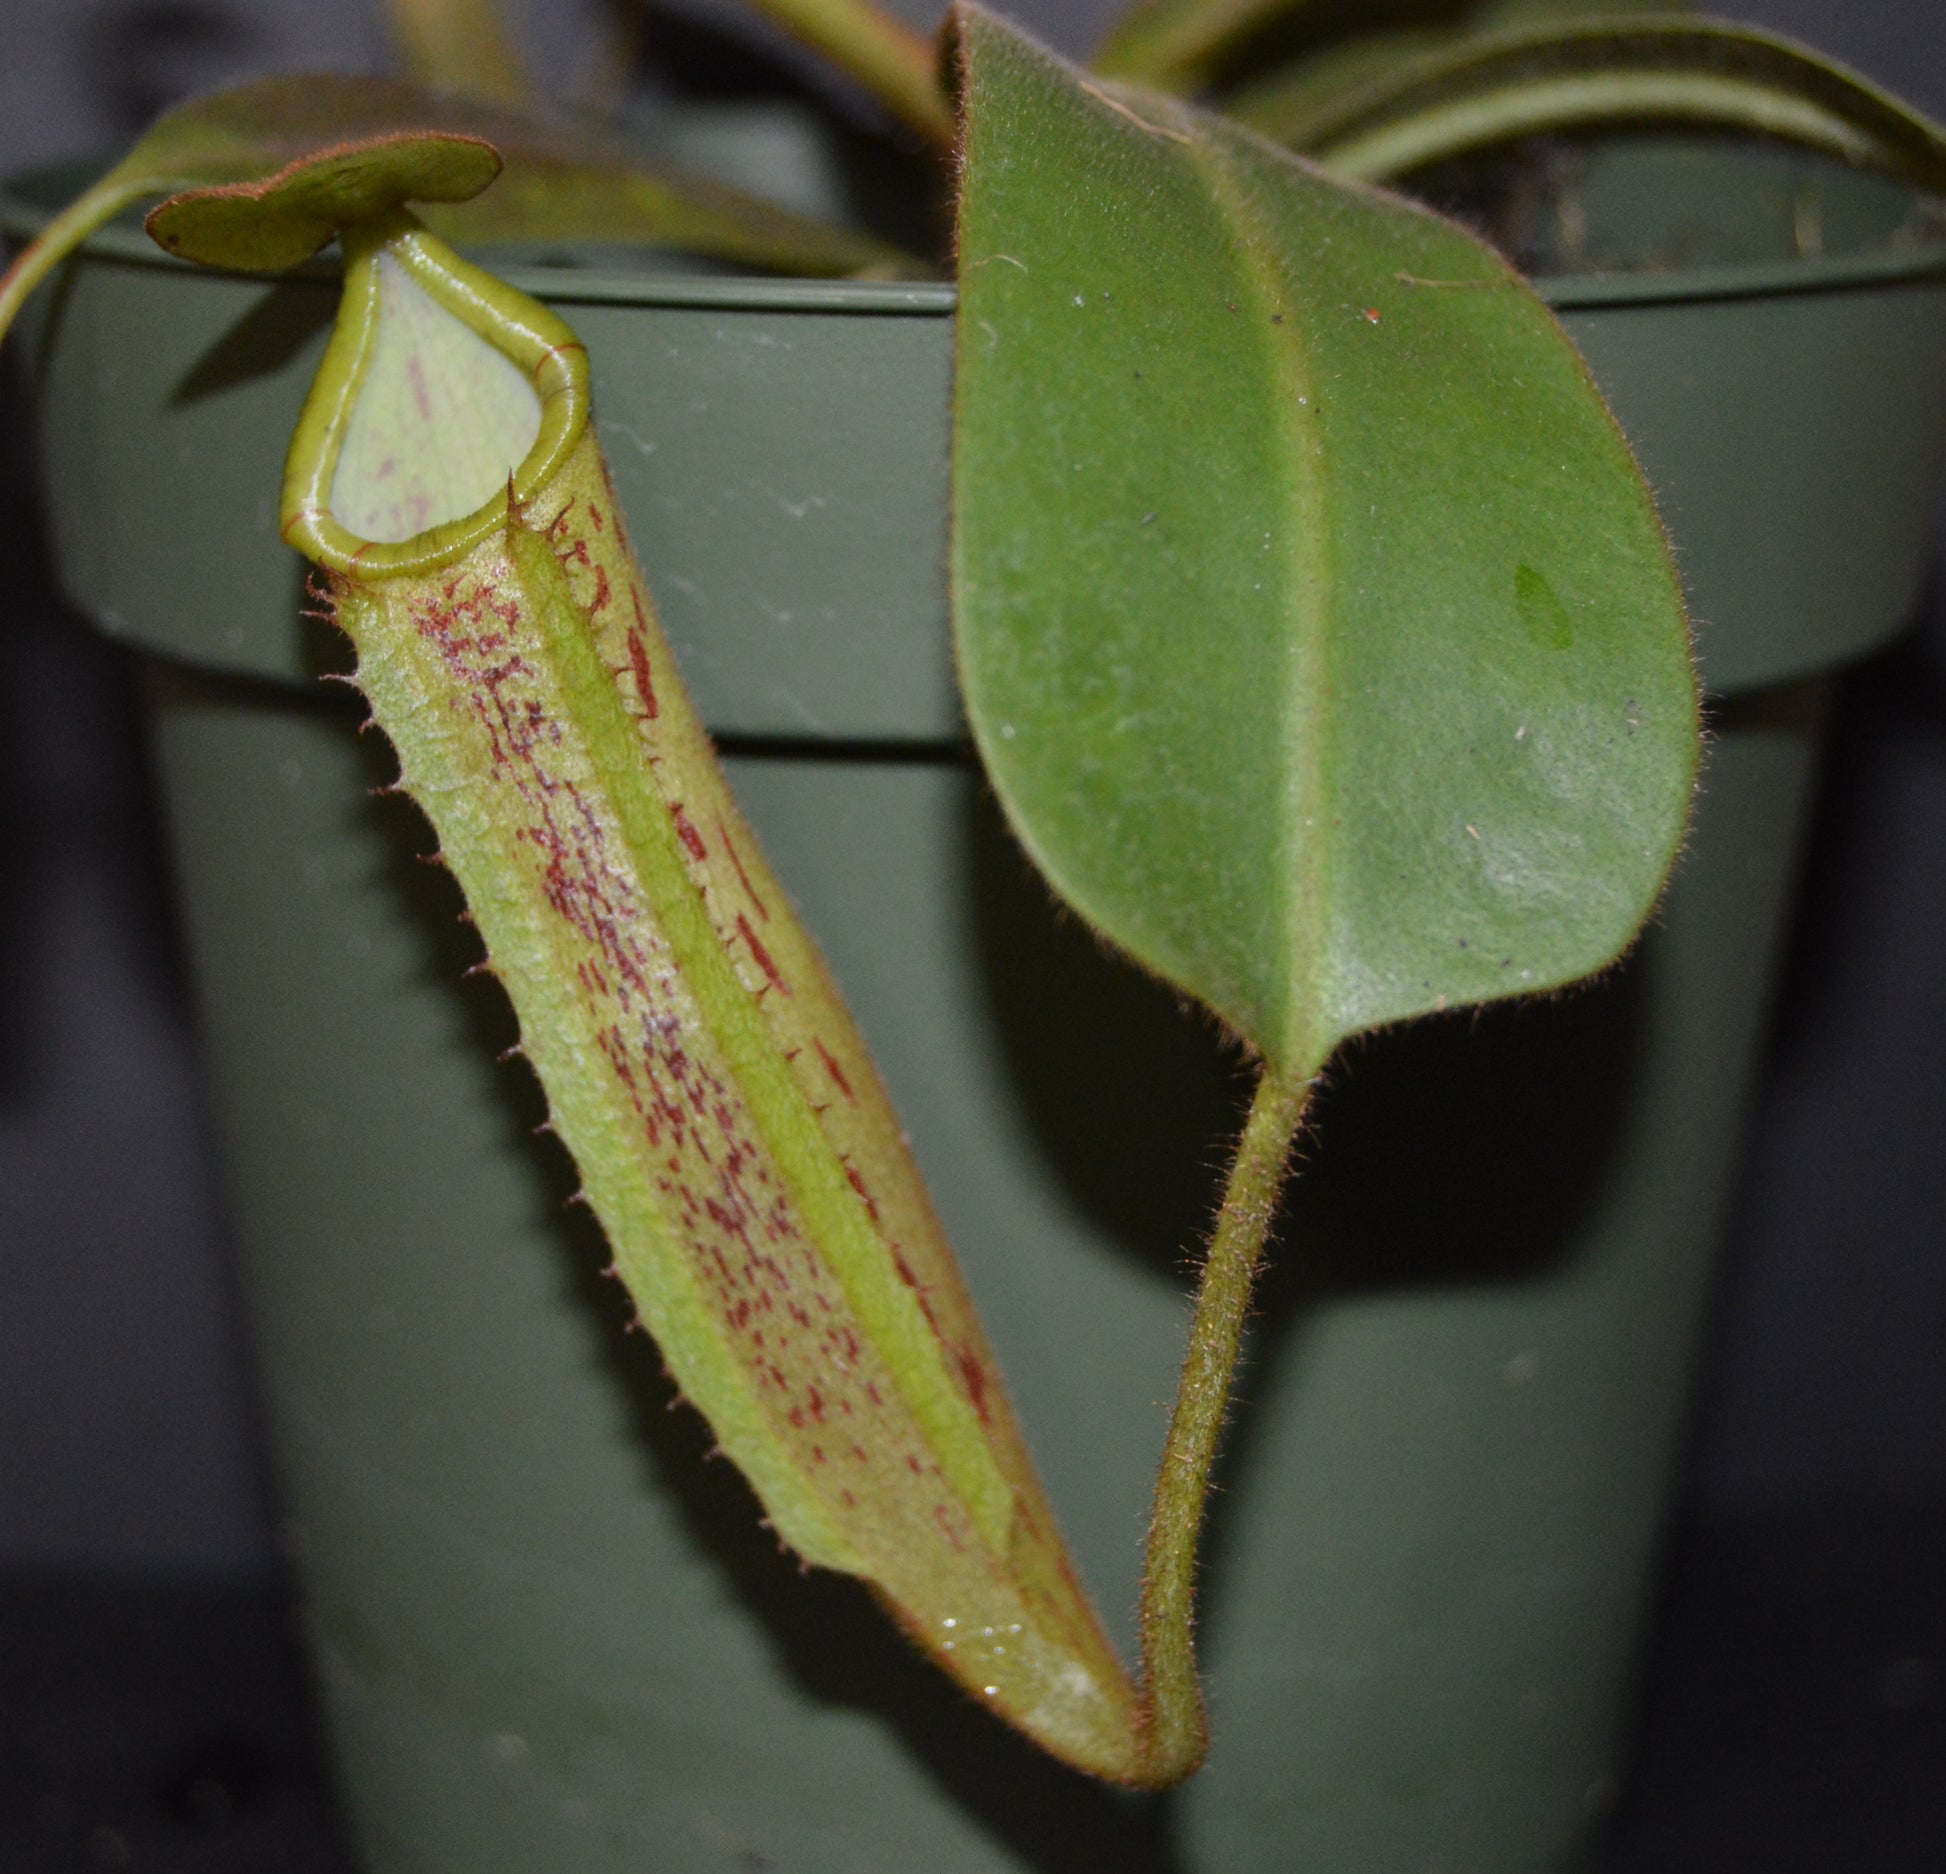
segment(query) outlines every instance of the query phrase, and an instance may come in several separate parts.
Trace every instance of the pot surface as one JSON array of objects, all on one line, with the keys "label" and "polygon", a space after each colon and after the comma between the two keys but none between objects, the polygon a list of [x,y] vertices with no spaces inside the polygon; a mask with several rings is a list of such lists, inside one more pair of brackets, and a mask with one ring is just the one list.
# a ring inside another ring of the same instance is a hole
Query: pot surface
[{"label": "pot surface", "polygon": [[[43,307],[28,341],[61,575],[81,610],[155,659],[158,739],[315,1655],[359,1835],[374,1874],[995,1870],[1216,1874],[1574,1868],[1609,1792],[1627,1681],[1711,1286],[1713,1251],[1814,757],[1815,697],[1778,685],[1866,650],[1902,623],[1921,579],[1946,412],[1946,249],[1561,285],[1554,293],[1649,467],[1676,538],[1721,716],[1689,854],[1651,940],[1593,991],[1375,1038],[1338,1069],[1265,1293],[1210,1549],[1205,1637],[1217,1744],[1210,1770],[1169,1801],[1127,1800],[1042,1762],[912,1657],[854,1585],[781,1562],[739,1480],[712,1466],[609,1284],[521,1069],[490,1064],[509,1022],[491,987],[457,982],[472,954],[445,878],[411,862],[426,835],[348,707],[310,681],[342,653],[296,618],[300,573],[274,532],[281,455],[333,303],[323,274],[269,285],[191,274],[113,234],[100,240]],[[1050,910],[963,760],[942,611],[951,289],[776,285],[533,269],[591,344],[601,425],[638,547],[752,817],[852,997],[907,1121],[1085,1570],[1126,1644],[1146,1499],[1185,1321],[1181,1258],[1203,1224],[1240,1089],[1216,1045]]]}]

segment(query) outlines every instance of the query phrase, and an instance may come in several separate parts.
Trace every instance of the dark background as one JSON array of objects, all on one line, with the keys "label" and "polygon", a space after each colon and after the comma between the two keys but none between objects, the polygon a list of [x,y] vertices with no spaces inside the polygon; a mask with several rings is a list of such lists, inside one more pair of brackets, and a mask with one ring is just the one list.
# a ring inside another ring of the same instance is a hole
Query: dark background
[{"label": "dark background", "polygon": [[[336,1868],[282,1633],[275,1555],[223,1260],[223,1219],[190,1019],[175,954],[129,667],[62,615],[38,544],[21,409],[9,382],[0,403],[0,1475],[0,1867]],[[1847,679],[1740,1200],[1718,1343],[1644,1701],[1641,1743],[1615,1867],[1938,1872],[1946,1859],[1946,1076],[1946,603],[1937,582],[1911,639]],[[163,106],[210,84],[283,67],[383,65],[379,19],[363,0],[0,0],[0,171],[117,148]],[[1946,29],[1936,0],[1745,0],[1740,16],[1806,37],[1946,118]],[[568,84],[598,56],[596,0],[531,0],[535,63]],[[1085,48],[1109,0],[1034,0],[1010,9],[1066,49]],[[687,17],[734,22],[733,0],[684,0]]]}]

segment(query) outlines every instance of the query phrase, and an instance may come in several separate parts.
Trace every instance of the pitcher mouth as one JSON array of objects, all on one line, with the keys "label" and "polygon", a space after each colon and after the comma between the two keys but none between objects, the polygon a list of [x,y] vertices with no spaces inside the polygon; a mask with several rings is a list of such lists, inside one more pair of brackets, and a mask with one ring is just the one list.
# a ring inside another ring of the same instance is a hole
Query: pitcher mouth
[{"label": "pitcher mouth", "polygon": [[[586,429],[590,405],[587,353],[572,331],[541,304],[461,259],[403,210],[344,233],[347,266],[340,311],[287,456],[281,507],[282,538],[328,570],[363,577],[416,575],[450,564],[507,523],[509,512],[534,497],[558,471]],[[361,534],[338,517],[340,467],[378,347],[387,265],[522,375],[538,404],[538,429],[531,444],[496,492],[475,507],[400,538],[380,539]]]}]

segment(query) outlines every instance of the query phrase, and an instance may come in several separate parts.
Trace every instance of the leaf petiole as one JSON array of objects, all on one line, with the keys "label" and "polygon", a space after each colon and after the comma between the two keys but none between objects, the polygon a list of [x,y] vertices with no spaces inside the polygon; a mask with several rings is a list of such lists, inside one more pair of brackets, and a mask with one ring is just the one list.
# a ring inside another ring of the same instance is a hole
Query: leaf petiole
[{"label": "leaf petiole", "polygon": [[1153,1500],[1142,1591],[1141,1780],[1147,1787],[1166,1788],[1193,1774],[1207,1752],[1208,1734],[1194,1643],[1196,1557],[1213,1464],[1233,1385],[1252,1288],[1315,1080],[1285,1077],[1267,1067],[1260,1080],[1230,1174],[1203,1271],[1190,1337]]}]

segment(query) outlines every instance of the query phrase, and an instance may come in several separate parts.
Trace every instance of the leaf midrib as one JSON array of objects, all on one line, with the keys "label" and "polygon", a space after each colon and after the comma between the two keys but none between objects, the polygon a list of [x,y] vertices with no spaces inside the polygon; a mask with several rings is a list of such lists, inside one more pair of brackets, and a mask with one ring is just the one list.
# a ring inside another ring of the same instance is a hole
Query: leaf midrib
[{"label": "leaf midrib", "polygon": [[1170,114],[1192,135],[1185,147],[1208,188],[1231,246],[1245,327],[1259,346],[1272,381],[1270,431],[1283,495],[1268,557],[1278,606],[1294,622],[1283,679],[1287,698],[1281,719],[1294,727],[1273,755],[1283,762],[1285,833],[1279,852],[1279,924],[1295,966],[1284,982],[1302,985],[1303,1006],[1295,1006],[1287,987],[1273,1026],[1278,1046],[1265,1048],[1269,1067],[1289,1080],[1317,1073],[1334,1040],[1321,1005],[1324,976],[1324,905],[1328,903],[1332,823],[1326,810],[1328,625],[1335,580],[1327,518],[1326,471],[1317,416],[1317,386],[1308,366],[1306,323],[1282,273],[1268,257],[1274,245],[1223,145],[1211,133],[1206,121],[1171,103]]}]

